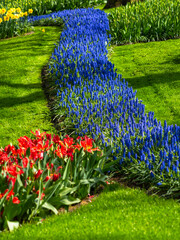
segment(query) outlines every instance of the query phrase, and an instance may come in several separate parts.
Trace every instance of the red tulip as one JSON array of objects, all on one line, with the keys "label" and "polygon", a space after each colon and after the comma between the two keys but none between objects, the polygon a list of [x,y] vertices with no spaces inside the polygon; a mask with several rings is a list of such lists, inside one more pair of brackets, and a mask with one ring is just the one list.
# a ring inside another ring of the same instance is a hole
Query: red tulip
[{"label": "red tulip", "polygon": [[14,205],[15,204],[19,204],[20,203],[20,199],[19,201],[18,197],[14,197],[13,200]]},{"label": "red tulip", "polygon": [[44,171],[39,169],[37,173],[34,175],[35,179],[38,179],[41,175],[43,172]]}]

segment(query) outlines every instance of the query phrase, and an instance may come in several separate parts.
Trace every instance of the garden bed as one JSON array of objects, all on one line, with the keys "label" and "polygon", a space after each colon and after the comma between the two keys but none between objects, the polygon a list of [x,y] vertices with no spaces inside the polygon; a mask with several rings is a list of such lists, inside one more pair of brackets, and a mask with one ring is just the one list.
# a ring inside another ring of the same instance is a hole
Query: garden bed
[{"label": "garden bed", "polygon": [[[45,22],[49,24],[56,23],[61,24],[64,20],[64,28],[61,34],[60,41],[56,47],[49,62],[48,84],[51,88],[50,93],[53,98],[53,114],[57,120],[59,130],[63,135],[53,136],[47,133],[34,132],[35,138],[31,139],[26,136],[19,139],[19,147],[10,145],[1,150],[1,178],[2,186],[0,198],[1,216],[1,230],[7,227],[11,230],[18,226],[22,221],[29,220],[35,217],[40,218],[45,216],[51,211],[56,214],[62,205],[67,210],[68,206],[79,202],[100,184],[106,185],[107,175],[118,169],[119,173],[131,178],[139,185],[150,185],[165,196],[179,199],[180,195],[179,172],[180,146],[180,126],[168,125],[166,121],[162,123],[156,119],[153,112],[146,113],[144,104],[138,98],[135,92],[115,69],[114,65],[107,58],[107,47],[110,42],[110,38],[107,34],[109,27],[109,22],[106,14],[100,10],[88,9],[79,9],[71,11],[66,11],[28,18],[29,23],[36,23]],[[73,137],[63,136],[67,133]]]}]

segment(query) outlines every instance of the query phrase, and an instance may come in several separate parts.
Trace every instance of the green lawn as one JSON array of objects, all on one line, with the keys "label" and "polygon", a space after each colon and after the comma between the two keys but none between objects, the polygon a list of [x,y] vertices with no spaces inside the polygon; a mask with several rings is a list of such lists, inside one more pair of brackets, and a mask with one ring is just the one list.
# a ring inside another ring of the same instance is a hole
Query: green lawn
[{"label": "green lawn", "polygon": [[129,84],[129,86],[132,86],[134,90],[137,90],[137,97],[142,100],[146,107],[146,112],[153,111],[155,112],[155,117],[162,122],[166,119],[168,124],[175,124],[180,125],[180,38],[175,40],[171,40],[159,42],[141,43],[129,45],[117,46],[113,46],[113,51],[110,57],[111,62],[115,64],[115,67],[122,76]]},{"label": "green lawn", "polygon": [[140,190],[121,187],[116,184],[114,185],[109,185],[107,190],[102,193],[97,199],[88,205],[82,207],[76,211],[51,217],[47,219],[41,224],[26,224],[21,228],[11,233],[4,233],[0,234],[0,239],[15,240],[33,239],[34,240],[52,239],[71,240],[97,240],[95,239],[104,240],[102,239],[111,240],[115,239],[120,240],[140,240],[144,239],[169,240],[178,240],[180,235],[180,205],[172,200],[161,199],[156,196],[147,196],[144,192]]},{"label": "green lawn", "polygon": [[17,139],[21,136],[30,134],[30,130],[41,129],[39,130],[53,132],[55,131],[51,123],[50,114],[41,84],[41,72],[43,67],[48,61],[53,51],[54,45],[60,37],[60,27],[45,27],[45,33],[40,31],[40,27],[36,27],[34,34],[1,41],[0,42],[0,86],[0,147],[11,143],[15,144]]}]

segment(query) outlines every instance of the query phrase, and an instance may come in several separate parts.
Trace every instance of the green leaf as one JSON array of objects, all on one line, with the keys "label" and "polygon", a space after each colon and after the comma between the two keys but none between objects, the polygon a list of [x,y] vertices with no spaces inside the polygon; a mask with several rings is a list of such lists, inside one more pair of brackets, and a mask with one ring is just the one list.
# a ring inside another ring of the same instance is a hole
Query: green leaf
[{"label": "green leaf", "polygon": [[23,187],[23,184],[20,178],[20,175],[18,173],[17,177],[17,181],[20,187]]},{"label": "green leaf", "polygon": [[10,231],[14,231],[13,230],[18,228],[19,226],[19,222],[18,221],[14,222],[12,222],[7,220],[7,224]]},{"label": "green leaf", "polygon": [[43,189],[43,183],[41,179],[39,181],[39,192],[37,204],[37,208],[38,210],[41,200],[41,196]]},{"label": "green leaf", "polygon": [[62,203],[62,204],[67,206],[68,205],[76,204],[77,203],[81,202],[81,200],[77,198],[74,200],[72,200],[72,201],[67,198],[65,198],[59,201]]},{"label": "green leaf", "polygon": [[108,163],[106,163],[102,170],[104,172],[108,171],[110,168],[110,167],[115,166],[118,162],[119,164],[120,158],[117,159],[112,161]]},{"label": "green leaf", "polygon": [[78,186],[77,186],[73,188],[69,188],[65,187],[67,188],[61,190],[59,194],[60,197],[66,196],[67,194],[75,192],[77,190]]},{"label": "green leaf", "polygon": [[8,192],[6,192],[6,193],[3,197],[2,199],[1,197],[0,204],[0,211],[3,206],[4,201],[5,203],[6,197],[10,191],[10,188]]},{"label": "green leaf", "polygon": [[67,180],[69,175],[69,169],[70,163],[70,159],[68,159],[64,172],[63,177],[62,179],[65,180]]},{"label": "green leaf", "polygon": [[14,220],[14,218],[20,215],[22,207],[21,208],[21,204],[13,204],[13,203],[10,199],[7,204],[6,202],[6,206],[5,206],[3,215],[6,216],[9,221]]},{"label": "green leaf", "polygon": [[79,183],[84,185],[85,183],[85,185],[89,184],[89,180],[87,179],[82,179],[79,181],[81,182]]},{"label": "green leaf", "polygon": [[98,172],[102,175],[104,175],[104,173],[103,173],[101,168],[95,168],[94,171]]},{"label": "green leaf", "polygon": [[43,157],[42,166],[43,164],[42,168],[45,169],[46,169],[46,163],[48,162],[49,158],[48,154],[46,153],[48,152],[44,152]]},{"label": "green leaf", "polygon": [[38,198],[35,199],[36,207],[32,212],[28,219],[29,220],[36,215],[38,211],[41,207],[42,205],[41,196],[43,187],[43,183],[40,177],[39,182],[39,193]]},{"label": "green leaf", "polygon": [[29,157],[30,155],[30,146],[26,151],[26,157]]},{"label": "green leaf", "polygon": [[46,194],[46,196],[43,200],[43,205],[44,203],[44,202],[48,202],[52,197],[53,195],[60,186],[62,183],[62,181],[60,181],[55,185],[50,188],[51,189],[53,190],[51,191],[50,192],[47,196]]},{"label": "green leaf", "polygon": [[36,206],[35,202],[36,196],[36,194],[31,194],[33,195],[27,195],[25,200],[22,202],[21,203],[21,214],[18,216],[21,218],[23,218],[23,215],[27,215],[27,212],[34,209]]},{"label": "green leaf", "polygon": [[23,168],[25,175],[26,180],[27,179],[29,175],[30,163],[30,162],[29,160],[26,168]]},{"label": "green leaf", "polygon": [[41,206],[44,208],[51,210],[53,212],[54,212],[55,215],[59,214],[58,213],[57,209],[52,205],[50,203],[46,202]]}]

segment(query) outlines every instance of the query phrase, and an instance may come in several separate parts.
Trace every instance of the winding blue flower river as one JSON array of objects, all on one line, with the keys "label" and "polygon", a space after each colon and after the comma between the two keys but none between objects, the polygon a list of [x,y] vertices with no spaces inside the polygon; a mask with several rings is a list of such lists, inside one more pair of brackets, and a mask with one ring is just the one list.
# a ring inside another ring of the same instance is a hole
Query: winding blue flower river
[{"label": "winding blue flower river", "polygon": [[47,15],[29,18],[30,21],[35,21],[44,18],[50,18],[55,19],[59,17],[63,19],[64,23],[64,28],[61,35],[59,44],[54,51],[49,69],[57,86],[57,96],[59,104],[58,108],[64,108],[67,115],[71,120],[76,129],[77,135],[82,135],[86,134],[92,137],[101,139],[102,144],[106,146],[110,145],[114,146],[114,159],[118,159],[120,166],[123,164],[136,164],[149,171],[149,176],[159,185],[165,184],[166,181],[175,183],[179,182],[180,142],[180,126],[168,126],[165,120],[163,125],[154,116],[154,112],[145,113],[145,105],[136,97],[136,93],[121,76],[117,74],[113,64],[108,60],[107,53],[107,48],[110,37],[107,33],[109,29],[109,22],[107,16],[103,11],[91,9],[78,9],[76,10],[67,10]]}]

